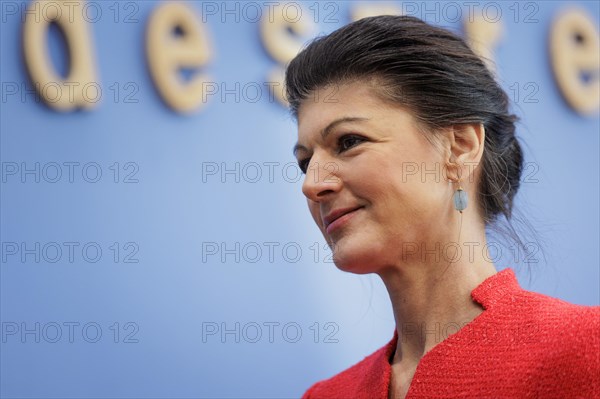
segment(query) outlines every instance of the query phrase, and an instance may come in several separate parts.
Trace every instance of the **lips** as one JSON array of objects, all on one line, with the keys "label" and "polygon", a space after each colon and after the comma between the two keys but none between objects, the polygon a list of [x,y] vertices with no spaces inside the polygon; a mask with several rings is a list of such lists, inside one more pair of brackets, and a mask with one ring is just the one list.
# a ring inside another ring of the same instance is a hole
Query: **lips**
[{"label": "lips", "polygon": [[326,229],[331,223],[332,223],[339,218],[349,213],[359,209],[363,207],[357,206],[355,207],[344,208],[336,209],[334,210],[324,217],[323,218],[323,222]]}]

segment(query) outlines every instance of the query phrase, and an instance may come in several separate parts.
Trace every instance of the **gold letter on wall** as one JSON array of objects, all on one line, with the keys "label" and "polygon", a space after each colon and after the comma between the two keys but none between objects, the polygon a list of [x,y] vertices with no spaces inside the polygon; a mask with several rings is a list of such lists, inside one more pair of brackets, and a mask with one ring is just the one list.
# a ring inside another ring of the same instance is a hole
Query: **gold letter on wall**
[{"label": "gold letter on wall", "polygon": [[391,5],[382,3],[363,3],[356,6],[351,10],[352,21],[357,21],[363,18],[374,16],[385,15],[402,15],[402,10],[395,5]]},{"label": "gold letter on wall", "polygon": [[[43,100],[52,108],[61,111],[67,111],[79,108],[89,109],[95,106],[100,97],[100,87],[96,79],[91,40],[87,24],[82,15],[83,1],[54,1],[38,0],[31,3],[26,12],[26,17],[23,30],[23,40],[25,63],[33,84]],[[67,42],[70,59],[69,72],[66,79],[62,79],[54,70],[46,44],[46,37],[51,23],[56,23],[63,32]]]},{"label": "gold letter on wall", "polygon": [[190,9],[184,3],[169,2],[158,7],[153,13],[148,24],[146,50],[150,72],[160,94],[167,105],[177,112],[185,113],[197,110],[201,106],[204,96],[204,89],[208,80],[207,76],[199,73],[192,77],[189,82],[185,82],[180,76],[180,68],[199,68],[210,60],[210,52],[209,45],[202,27]]},{"label": "gold letter on wall", "polygon": [[473,18],[465,18],[464,23],[465,39],[475,54],[477,54],[484,62],[490,71],[495,72],[494,50],[502,35],[503,27],[501,20],[491,20],[481,15]]},{"label": "gold letter on wall", "polygon": [[[269,8],[269,12],[264,15],[260,23],[260,31],[263,44],[266,50],[272,58],[279,62],[279,65],[274,68],[270,73],[268,77],[269,83],[274,87],[275,93],[275,97],[281,104],[288,105],[284,95],[284,65],[290,62],[298,53],[304,44],[293,35],[305,35],[311,32],[313,25],[307,18],[301,18],[302,12],[298,7],[298,3],[273,3],[278,5]],[[293,4],[294,12],[290,11]]]},{"label": "gold letter on wall", "polygon": [[550,52],[555,78],[564,97],[571,107],[581,114],[591,114],[597,112],[600,108],[600,37],[592,21],[583,11],[576,9],[571,9],[561,13],[556,20],[551,30],[550,43]]}]

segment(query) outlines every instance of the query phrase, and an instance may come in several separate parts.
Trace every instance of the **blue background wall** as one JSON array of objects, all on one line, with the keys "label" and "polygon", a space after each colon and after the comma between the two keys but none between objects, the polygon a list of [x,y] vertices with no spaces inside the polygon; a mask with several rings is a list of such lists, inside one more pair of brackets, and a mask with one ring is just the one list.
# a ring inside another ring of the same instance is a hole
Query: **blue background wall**
[{"label": "blue background wall", "polygon": [[[287,167],[296,138],[295,125],[283,107],[268,98],[266,90],[258,100],[211,97],[200,112],[187,117],[171,112],[162,102],[150,78],[144,54],[146,21],[159,2],[120,3],[122,14],[116,23],[109,2],[100,2],[104,16],[91,27],[103,99],[93,112],[56,113],[20,90],[31,90],[21,52],[22,12],[9,15],[3,1],[0,49],[2,91],[0,156],[4,170],[1,188],[1,316],[0,393],[2,397],[70,398],[149,397],[299,397],[312,382],[330,376],[363,358],[391,338],[394,324],[387,294],[377,276],[357,276],[338,271],[328,259],[325,243],[309,216],[295,167]],[[580,304],[599,305],[599,116],[581,117],[566,105],[553,78],[548,51],[548,38],[553,18],[571,3],[566,2],[535,2],[537,22],[526,23],[508,7],[517,3],[502,3],[504,36],[496,51],[499,79],[516,103],[515,110],[523,119],[518,132],[526,145],[529,179],[524,182],[516,204],[538,230],[547,248],[538,263],[514,265],[504,259],[496,267],[516,266],[523,287]],[[216,82],[232,89],[236,84],[263,83],[276,63],[263,48],[258,24],[219,14],[206,19],[214,59],[206,68]],[[316,31],[329,32],[349,21],[354,2],[318,4],[322,13],[335,11],[336,22],[319,21]],[[58,68],[66,68],[65,52],[54,34],[49,43]],[[34,168],[37,162],[45,172],[37,183],[34,175],[7,174],[11,166]],[[202,174],[215,165],[232,169],[239,163],[239,183],[234,174]],[[599,26],[599,3],[577,2]],[[25,244],[34,253],[11,255],[12,243]],[[533,102],[523,101],[528,82],[538,89]],[[213,243],[240,250],[212,255]],[[101,170],[101,180],[90,184],[81,174],[86,163],[88,180]],[[78,162],[71,183],[64,162]],[[61,165],[62,177],[55,183],[48,182],[55,176],[54,163]],[[460,24],[441,20],[441,24],[460,31]],[[123,15],[133,13],[138,22],[125,23]],[[309,9],[313,2],[305,2],[306,18],[315,18]],[[7,89],[17,83],[19,94],[8,95]],[[62,248],[62,255],[53,263],[56,247]],[[188,3],[200,15],[200,2]],[[73,259],[69,259],[68,244],[74,247]],[[222,328],[235,331],[222,337]],[[258,179],[253,162],[261,166]]]}]

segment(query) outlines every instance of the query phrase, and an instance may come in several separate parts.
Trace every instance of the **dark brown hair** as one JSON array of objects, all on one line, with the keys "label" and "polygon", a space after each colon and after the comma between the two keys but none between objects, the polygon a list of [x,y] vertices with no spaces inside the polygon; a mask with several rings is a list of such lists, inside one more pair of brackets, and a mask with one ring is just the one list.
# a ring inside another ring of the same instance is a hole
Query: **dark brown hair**
[{"label": "dark brown hair", "polygon": [[482,123],[485,128],[485,145],[481,163],[482,168],[478,196],[486,226],[496,220],[498,215],[504,215],[508,221],[511,217],[514,197],[519,187],[523,166],[523,156],[521,147],[515,136],[515,123],[518,118],[509,112],[509,100],[484,63],[466,44],[463,39],[448,30],[430,25],[417,18],[408,16],[376,16],[362,19],[347,25],[326,36],[315,39],[292,60],[286,71],[286,91],[292,114],[296,119],[300,105],[318,89],[334,84],[341,84],[361,80],[366,81],[377,80],[380,84],[376,90],[381,97],[406,106],[413,111],[420,124],[432,131],[441,128],[459,124]]}]

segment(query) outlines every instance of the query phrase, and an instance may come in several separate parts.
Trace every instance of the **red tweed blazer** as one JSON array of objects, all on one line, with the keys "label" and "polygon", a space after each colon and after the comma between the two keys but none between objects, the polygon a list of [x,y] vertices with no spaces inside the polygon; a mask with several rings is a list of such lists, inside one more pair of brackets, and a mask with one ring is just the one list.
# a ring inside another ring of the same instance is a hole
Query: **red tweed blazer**
[{"label": "red tweed blazer", "polygon": [[[600,306],[593,307],[577,305],[521,288],[512,269],[505,269],[488,278],[471,292],[472,299],[483,306],[484,311],[471,322],[439,343],[423,356],[418,365],[405,399],[435,398],[600,398]],[[350,368],[328,379],[316,383],[303,395],[303,399],[359,399],[387,399],[390,384],[391,368],[390,361],[395,352],[398,332],[394,330],[394,338],[386,345]]]}]

